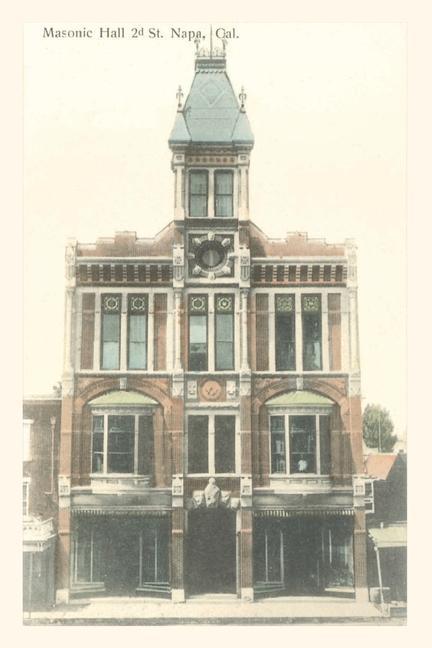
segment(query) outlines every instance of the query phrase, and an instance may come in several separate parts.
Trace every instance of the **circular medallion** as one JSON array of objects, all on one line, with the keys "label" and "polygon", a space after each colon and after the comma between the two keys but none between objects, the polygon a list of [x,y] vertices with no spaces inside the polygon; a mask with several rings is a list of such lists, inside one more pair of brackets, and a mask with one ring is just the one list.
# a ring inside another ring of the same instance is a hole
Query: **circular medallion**
[{"label": "circular medallion", "polygon": [[221,397],[222,393],[222,387],[218,381],[212,380],[207,380],[202,384],[201,389],[201,393],[203,397],[207,400],[217,400]]}]

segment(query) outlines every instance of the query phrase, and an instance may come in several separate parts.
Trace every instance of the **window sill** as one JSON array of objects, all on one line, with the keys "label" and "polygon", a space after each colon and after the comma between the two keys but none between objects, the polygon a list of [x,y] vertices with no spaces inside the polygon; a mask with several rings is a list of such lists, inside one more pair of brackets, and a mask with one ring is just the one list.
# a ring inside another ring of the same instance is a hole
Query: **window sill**
[{"label": "window sill", "polygon": [[94,493],[106,493],[122,491],[128,491],[145,490],[149,488],[151,484],[151,479],[150,475],[118,474],[111,473],[109,474],[91,474],[91,488]]},{"label": "window sill", "polygon": [[292,474],[288,475],[284,474],[274,474],[270,476],[270,486],[278,489],[287,490],[291,492],[302,492],[309,491],[313,492],[322,491],[327,492],[331,490],[332,486],[331,480],[329,475],[306,474]]}]

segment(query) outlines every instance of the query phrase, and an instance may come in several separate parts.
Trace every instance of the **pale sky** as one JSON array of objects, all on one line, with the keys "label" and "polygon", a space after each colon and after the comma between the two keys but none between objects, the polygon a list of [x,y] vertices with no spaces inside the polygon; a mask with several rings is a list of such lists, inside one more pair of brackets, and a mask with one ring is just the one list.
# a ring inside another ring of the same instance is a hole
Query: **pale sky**
[{"label": "pale sky", "polygon": [[[303,231],[332,243],[354,238],[358,245],[360,338],[363,402],[378,402],[389,409],[399,435],[406,428],[405,253],[405,198],[406,72],[405,26],[397,23],[241,24],[235,25],[238,37],[227,44],[227,70],[237,94],[243,84],[247,94],[246,108],[256,140],[251,162],[251,219],[271,237],[284,237],[287,231]],[[25,228],[24,251],[25,393],[44,393],[61,378],[63,345],[64,248],[68,236],[87,243],[120,230],[132,230],[142,237],[152,237],[173,218],[173,181],[167,140],[175,117],[177,85],[187,93],[194,74],[194,43],[170,38],[170,24],[144,22],[144,27],[160,27],[164,39],[43,39],[43,25],[27,25],[25,35]],[[94,25],[65,23],[51,26],[62,29],[107,27],[107,23]],[[208,25],[187,24],[185,28],[209,32]],[[128,34],[132,25],[122,24]]]}]

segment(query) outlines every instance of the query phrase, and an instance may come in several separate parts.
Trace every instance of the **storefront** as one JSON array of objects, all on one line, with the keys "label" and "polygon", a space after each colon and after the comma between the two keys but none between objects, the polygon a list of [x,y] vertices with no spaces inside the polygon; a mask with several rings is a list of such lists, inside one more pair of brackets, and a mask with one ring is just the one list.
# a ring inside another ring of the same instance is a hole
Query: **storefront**
[{"label": "storefront", "polygon": [[168,515],[145,514],[141,515],[107,514],[74,516],[72,559],[72,593],[78,595],[86,594],[93,595],[101,594],[110,596],[159,595],[168,596],[170,592],[170,572],[169,557],[170,519]]},{"label": "storefront", "polygon": [[353,523],[353,516],[298,513],[287,511],[257,511],[254,516],[254,585],[255,595],[314,596],[323,596],[354,597]]}]

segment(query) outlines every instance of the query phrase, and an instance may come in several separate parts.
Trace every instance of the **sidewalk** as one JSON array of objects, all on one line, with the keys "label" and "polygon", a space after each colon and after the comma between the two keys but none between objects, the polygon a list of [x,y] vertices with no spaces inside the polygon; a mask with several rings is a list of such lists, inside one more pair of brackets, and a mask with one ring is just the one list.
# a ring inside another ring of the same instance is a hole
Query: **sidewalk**
[{"label": "sidewalk", "polygon": [[[98,624],[147,625],[212,624],[248,624],[321,623],[369,623],[379,625],[383,623],[395,622],[384,617],[374,604],[368,603],[358,603],[340,598],[323,599],[314,597],[265,599],[251,603],[247,603],[231,597],[218,597],[195,599],[182,603],[176,603],[148,598],[110,598],[106,598],[74,600],[67,605],[60,605],[49,611],[37,612],[25,613],[24,624],[38,625],[55,624],[88,625]],[[404,623],[399,619],[398,624]]]}]

